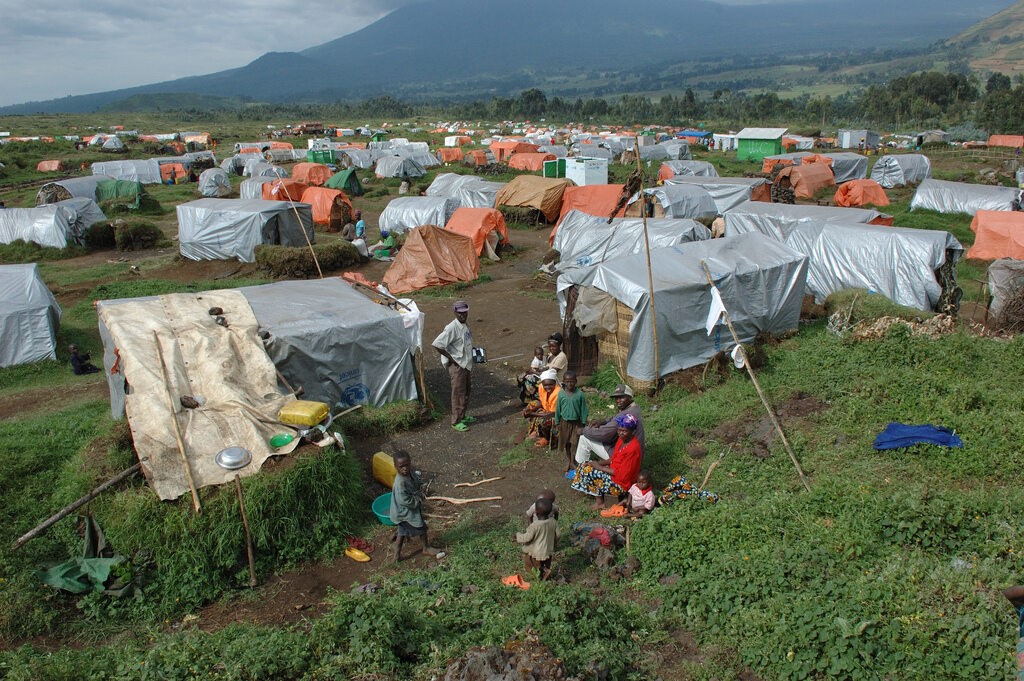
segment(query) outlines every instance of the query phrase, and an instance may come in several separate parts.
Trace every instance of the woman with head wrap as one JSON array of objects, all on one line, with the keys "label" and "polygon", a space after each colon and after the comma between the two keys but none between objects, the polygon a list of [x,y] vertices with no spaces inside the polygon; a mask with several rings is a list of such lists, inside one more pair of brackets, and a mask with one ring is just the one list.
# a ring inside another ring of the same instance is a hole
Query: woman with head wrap
[{"label": "woman with head wrap", "polygon": [[553,421],[560,389],[557,380],[557,373],[549,368],[540,374],[540,384],[537,388],[537,398],[529,403],[523,410],[523,417],[530,422],[528,437],[536,440],[536,447],[547,446],[550,440]]},{"label": "woman with head wrap", "polygon": [[626,413],[615,417],[618,438],[608,461],[591,461],[580,464],[571,484],[572,489],[597,498],[593,506],[595,510],[604,508],[604,497],[607,493],[617,496],[624,494],[636,481],[641,466],[642,456],[639,443],[635,436],[638,422],[634,415]]},{"label": "woman with head wrap", "polygon": [[547,354],[545,368],[555,370],[557,379],[560,381],[567,366],[567,355],[562,351],[563,337],[561,333],[555,332],[548,337],[547,342],[548,356]]}]

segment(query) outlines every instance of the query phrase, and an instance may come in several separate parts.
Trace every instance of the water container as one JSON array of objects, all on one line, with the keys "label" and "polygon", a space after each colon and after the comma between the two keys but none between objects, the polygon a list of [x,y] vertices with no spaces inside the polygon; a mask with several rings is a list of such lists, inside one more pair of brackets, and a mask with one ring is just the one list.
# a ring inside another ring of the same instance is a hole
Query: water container
[{"label": "water container", "polygon": [[328,404],[320,402],[301,400],[295,400],[282,407],[278,414],[279,421],[293,425],[312,427],[318,424],[326,418],[329,412]]},{"label": "water container", "polygon": [[1016,170],[1016,178],[1017,184],[1019,188],[1024,189],[1024,168]]},{"label": "water container", "polygon": [[372,456],[371,461],[372,470],[374,478],[383,485],[388,488],[392,488],[397,472],[394,463],[393,457],[383,452],[377,452]]}]

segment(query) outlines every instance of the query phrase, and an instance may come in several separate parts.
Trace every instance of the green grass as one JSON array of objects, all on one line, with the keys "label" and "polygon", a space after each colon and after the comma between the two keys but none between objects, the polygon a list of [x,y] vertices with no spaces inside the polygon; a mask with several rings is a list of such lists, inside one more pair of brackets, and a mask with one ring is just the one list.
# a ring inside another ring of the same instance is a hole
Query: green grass
[{"label": "green grass", "polygon": [[487,274],[480,274],[477,279],[471,282],[460,282],[453,284],[442,286],[436,286],[421,290],[410,294],[412,298],[431,298],[450,299],[456,297],[476,284],[492,281],[494,278]]}]

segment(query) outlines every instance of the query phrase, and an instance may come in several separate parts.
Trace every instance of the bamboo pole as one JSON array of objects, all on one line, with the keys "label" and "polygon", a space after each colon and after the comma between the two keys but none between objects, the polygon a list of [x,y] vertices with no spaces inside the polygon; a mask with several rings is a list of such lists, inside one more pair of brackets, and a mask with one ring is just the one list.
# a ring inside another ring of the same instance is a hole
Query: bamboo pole
[{"label": "bamboo pole", "polygon": [[[655,301],[655,293],[653,283],[653,276],[651,259],[644,190],[644,175],[641,164],[638,138],[634,140],[635,145],[637,169],[639,180],[639,190],[646,259],[648,278],[650,301],[651,320],[653,340],[654,376],[655,389],[657,390],[660,382],[660,370]],[[623,376],[624,381],[627,376]]]},{"label": "bamboo pole", "polygon": [[457,505],[462,505],[470,503],[493,501],[498,501],[502,500],[502,496],[494,496],[477,498],[463,499],[454,498],[443,496],[429,496],[425,499],[435,501],[443,501]]},{"label": "bamboo pole", "polygon": [[502,476],[498,476],[480,480],[475,482],[468,482],[458,483],[453,486],[457,488],[460,487],[474,487],[482,484],[500,480],[504,478]]},{"label": "bamboo pole", "polygon": [[188,482],[192,498],[195,513],[201,512],[201,506],[196,486],[187,457],[182,437],[178,423],[175,408],[170,391],[169,376],[158,334],[154,329],[153,336],[159,361],[171,418],[181,462]]},{"label": "bamboo pole", "polygon": [[[308,234],[307,234],[303,225],[302,220],[294,201],[289,201],[297,220],[313,259],[319,275],[319,278],[323,279],[324,277],[321,267]],[[280,178],[274,181],[278,188],[283,186],[281,183]]]},{"label": "bamboo pole", "polygon": [[[724,311],[723,315],[730,332],[734,341],[739,348],[746,369],[768,415],[781,439],[806,491],[810,492],[810,485],[787,439],[780,423],[759,382],[734,327],[728,311]],[[710,287],[715,285],[705,260],[700,261]]]},{"label": "bamboo pole", "polygon": [[253,547],[251,535],[247,519],[242,492],[242,488],[240,480],[240,475],[236,473],[234,480],[246,539],[246,545],[250,577],[249,584],[250,588],[254,587],[259,583],[256,576]]},{"label": "bamboo pole", "polygon": [[137,473],[141,467],[141,461],[123,471],[95,488],[87,494],[61,509],[42,523],[17,539],[12,545],[12,551],[16,550],[29,541],[43,533],[57,522],[87,503],[100,494],[121,481]]}]

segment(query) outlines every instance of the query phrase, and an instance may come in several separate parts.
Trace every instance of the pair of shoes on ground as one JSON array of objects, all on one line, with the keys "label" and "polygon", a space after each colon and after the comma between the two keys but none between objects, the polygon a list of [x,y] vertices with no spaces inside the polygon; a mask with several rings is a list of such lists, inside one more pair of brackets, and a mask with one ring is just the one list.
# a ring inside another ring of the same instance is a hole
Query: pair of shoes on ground
[{"label": "pair of shoes on ground", "polygon": [[476,418],[468,415],[463,417],[460,421],[452,425],[452,428],[460,432],[465,432],[469,430],[469,424],[474,423],[476,420]]},{"label": "pair of shoes on ground", "polygon": [[608,508],[604,509],[600,511],[600,515],[605,518],[618,517],[622,517],[628,514],[627,508],[620,504],[616,504]]},{"label": "pair of shoes on ground", "polygon": [[523,590],[528,590],[531,586],[529,582],[525,582],[519,574],[516,574],[505,577],[501,580],[504,585],[519,588]]},{"label": "pair of shoes on ground", "polygon": [[548,439],[542,437],[537,439],[534,445],[536,447],[544,447],[548,446],[549,442]]}]

